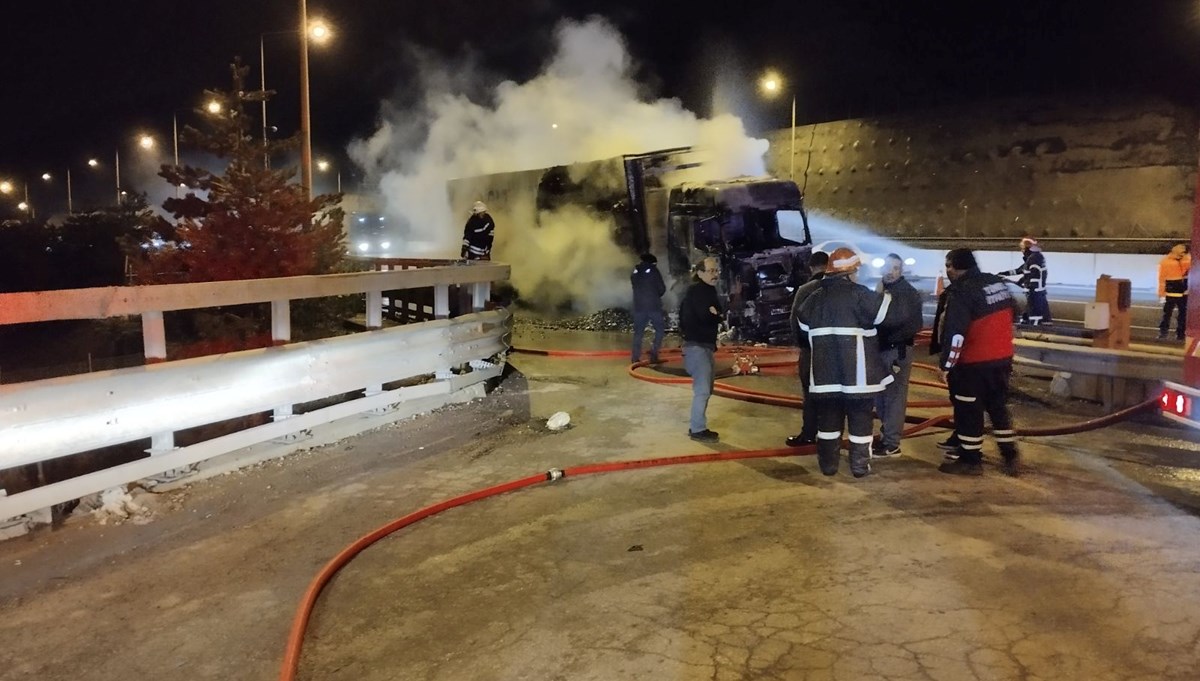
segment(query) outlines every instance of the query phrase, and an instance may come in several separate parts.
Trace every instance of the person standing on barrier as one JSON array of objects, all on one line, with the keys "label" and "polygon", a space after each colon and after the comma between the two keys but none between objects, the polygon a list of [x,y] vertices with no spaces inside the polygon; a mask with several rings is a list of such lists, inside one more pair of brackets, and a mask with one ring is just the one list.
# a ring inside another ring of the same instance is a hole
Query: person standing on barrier
[{"label": "person standing on barrier", "polygon": [[1169,253],[1160,261],[1158,276],[1158,295],[1163,306],[1159,327],[1158,340],[1166,340],[1170,325],[1173,310],[1177,310],[1176,325],[1176,339],[1183,342],[1186,335],[1188,295],[1188,274],[1190,270],[1191,262],[1187,244],[1179,243],[1172,247]]},{"label": "person standing on barrier", "polygon": [[892,296],[874,292],[855,282],[861,259],[852,249],[842,247],[830,254],[825,276],[800,307],[798,314],[799,332],[811,349],[808,399],[814,400],[817,417],[817,451],[819,468],[824,475],[831,476],[838,472],[840,443],[844,431],[848,430],[850,471],[854,477],[860,478],[870,474],[870,454],[873,398],[895,379],[884,370],[880,359],[876,326],[886,321]]},{"label": "person standing on barrier", "polygon": [[658,259],[652,254],[642,253],[639,264],[635,266],[631,275],[631,283],[633,291],[633,319],[634,331],[631,358],[631,363],[638,363],[641,359],[643,340],[646,324],[651,324],[654,331],[649,357],[650,362],[655,364],[659,362],[659,353],[665,332],[665,320],[662,305],[662,297],[666,291],[665,282],[656,264]]},{"label": "person standing on barrier", "polygon": [[1052,319],[1047,294],[1047,280],[1048,272],[1045,258],[1037,241],[1031,237],[1025,237],[1020,242],[1023,259],[1022,265],[1014,269],[998,273],[999,277],[1020,276],[1020,286],[1025,289],[1027,297],[1026,309],[1021,315],[1021,322],[1033,325],[1052,324]]},{"label": "person standing on barrier", "polygon": [[494,238],[495,222],[487,211],[486,205],[481,201],[476,201],[473,205],[471,215],[465,225],[461,251],[461,258],[467,260],[489,260]]},{"label": "person standing on barrier", "polygon": [[790,315],[790,327],[796,338],[799,353],[798,362],[798,371],[803,401],[801,433],[786,438],[785,445],[793,447],[816,444],[817,422],[815,403],[808,398],[809,366],[811,350],[806,342],[802,342],[798,326],[798,313],[801,306],[816,288],[824,277],[829,255],[821,250],[811,253],[809,261],[810,277],[809,281],[799,287],[795,293]]},{"label": "person standing on barrier", "polygon": [[1015,302],[1006,282],[998,276],[980,271],[973,252],[968,248],[949,250],[945,263],[947,273],[953,283],[948,292],[945,314],[940,331],[941,352],[939,366],[951,393],[958,449],[946,454],[946,460],[938,469],[943,473],[974,476],[982,474],[982,450],[985,411],[991,420],[994,434],[1003,458],[1002,472],[1012,476],[1020,475],[1019,458],[1012,421],[1007,405],[1013,357],[1013,322]]},{"label": "person standing on barrier", "polygon": [[704,258],[695,271],[693,282],[686,291],[679,310],[679,325],[683,341],[682,348],[685,369],[692,379],[693,393],[689,425],[689,437],[700,442],[714,443],[719,441],[719,434],[707,428],[706,408],[713,389],[715,369],[714,357],[719,327],[724,316],[715,286],[720,272],[717,258]]},{"label": "person standing on barrier", "polygon": [[880,328],[879,341],[881,360],[894,379],[875,400],[875,409],[880,421],[880,433],[877,444],[873,442],[871,453],[873,458],[887,458],[901,455],[900,441],[904,423],[909,382],[914,356],[913,347],[915,337],[923,325],[922,297],[903,276],[903,259],[895,253],[886,256],[879,290],[890,295],[896,326]]}]

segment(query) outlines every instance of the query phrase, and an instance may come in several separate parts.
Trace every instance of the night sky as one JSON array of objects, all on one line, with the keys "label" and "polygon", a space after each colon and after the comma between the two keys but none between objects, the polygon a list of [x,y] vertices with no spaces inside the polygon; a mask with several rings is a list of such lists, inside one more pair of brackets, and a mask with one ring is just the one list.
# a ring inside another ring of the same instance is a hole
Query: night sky
[{"label": "night sky", "polygon": [[[959,101],[1048,93],[1154,94],[1192,105],[1200,88],[1200,29],[1195,2],[914,1],[856,0],[720,3],[658,1],[608,2],[533,1],[500,3],[454,0],[418,3],[407,0],[310,0],[309,15],[327,18],[337,29],[333,45],[312,52],[313,134],[317,152],[335,156],[352,137],[370,134],[381,100],[412,103],[413,47],[430,59],[459,59],[468,54],[495,76],[522,80],[533,76],[551,51],[553,25],[563,17],[605,16],[625,34],[649,95],[677,98],[702,116],[711,114],[714,71],[745,73],[740,108],[752,133],[787,126],[788,101],[766,103],[754,97],[753,78],[767,66],[782,71],[797,96],[799,123],[931,108]],[[206,87],[227,87],[229,61],[238,54],[254,68],[251,84],[257,84],[259,35],[296,27],[296,0],[246,0],[82,2],[78,0],[10,1],[2,11],[7,25],[0,47],[5,96],[0,111],[0,177],[34,178],[46,171],[81,164],[90,155],[109,157],[118,145],[132,153],[134,133],[149,128],[168,139],[173,111],[190,121]],[[277,35],[266,38],[267,85],[279,91],[271,113],[282,134],[294,132],[298,121],[298,53],[294,36]]]}]

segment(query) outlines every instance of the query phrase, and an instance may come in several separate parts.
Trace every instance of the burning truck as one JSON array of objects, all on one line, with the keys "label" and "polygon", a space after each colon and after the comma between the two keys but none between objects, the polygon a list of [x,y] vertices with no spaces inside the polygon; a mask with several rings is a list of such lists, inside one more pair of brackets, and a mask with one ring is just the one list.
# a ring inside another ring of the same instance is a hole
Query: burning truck
[{"label": "burning truck", "polygon": [[[497,258],[510,262],[517,282],[528,250],[512,240],[545,238],[566,215],[584,212],[592,218],[583,229],[607,232],[604,239],[621,252],[623,260],[632,264],[642,252],[654,253],[668,282],[668,309],[672,308],[690,281],[691,269],[706,257],[717,257],[722,268],[718,289],[728,311],[726,320],[737,339],[781,344],[792,342],[788,320],[793,291],[809,277],[807,264],[812,245],[801,192],[795,182],[767,177],[742,177],[723,180],[694,181],[702,172],[693,149],[684,147],[540,169],[501,173],[451,180],[447,186],[452,206],[469,206],[476,200],[484,201],[497,222],[497,245],[509,238],[508,248],[498,248]],[[628,294],[627,276],[619,281]]]}]

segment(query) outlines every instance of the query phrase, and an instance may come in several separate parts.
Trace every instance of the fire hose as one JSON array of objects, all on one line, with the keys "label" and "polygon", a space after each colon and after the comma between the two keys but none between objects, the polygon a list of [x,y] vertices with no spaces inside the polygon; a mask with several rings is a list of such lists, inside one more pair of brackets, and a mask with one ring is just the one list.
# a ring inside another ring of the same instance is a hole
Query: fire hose
[{"label": "fire hose", "polygon": [[[460,495],[420,509],[388,523],[361,537],[334,556],[321,570],[309,585],[294,616],[287,640],[279,680],[293,681],[298,671],[301,651],[308,622],[320,593],[336,574],[358,554],[379,540],[404,528],[447,510],[498,495],[565,478],[676,465],[814,454],[816,445],[698,454],[625,461],[600,462],[561,469],[555,468]],[[1156,398],[1102,417],[1058,427],[1016,429],[1015,435],[1033,437],[1073,434],[1107,427],[1157,405]],[[712,394],[733,399],[793,408],[803,408],[803,397],[758,391],[717,381]],[[513,348],[513,352],[563,358],[607,359],[627,356],[626,351],[571,351]],[[908,416],[905,421],[915,423],[902,431],[902,437],[910,437],[935,427],[953,427],[952,416],[945,414],[925,418]],[[690,384],[692,379],[681,377],[650,377],[639,372],[648,362],[630,364],[627,371],[634,378],[660,384],[675,385]],[[718,355],[745,353],[774,355],[792,352],[783,348],[735,347],[718,349]],[[909,408],[949,407],[948,401],[909,402]],[[797,363],[793,361],[760,364],[769,369],[787,367],[794,372]],[[914,363],[914,368],[937,372],[936,366]],[[913,382],[919,385],[946,388],[942,382]],[[661,355],[672,356],[680,354],[679,350],[665,349]]]}]

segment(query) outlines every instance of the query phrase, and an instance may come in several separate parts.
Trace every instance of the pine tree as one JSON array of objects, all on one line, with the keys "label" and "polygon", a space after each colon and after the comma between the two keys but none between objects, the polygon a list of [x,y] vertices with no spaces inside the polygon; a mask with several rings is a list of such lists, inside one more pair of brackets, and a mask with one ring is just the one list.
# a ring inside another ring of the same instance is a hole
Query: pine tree
[{"label": "pine tree", "polygon": [[232,90],[206,92],[209,99],[221,103],[220,114],[203,112],[207,130],[185,127],[181,136],[184,143],[228,162],[223,174],[190,165],[163,165],[159,175],[174,185],[186,188],[186,197],[166,199],[162,207],[176,218],[173,242],[144,250],[136,267],[140,283],[193,282],[278,277],[331,273],[343,257],[343,215],[338,194],[328,194],[309,199],[304,188],[293,181],[295,168],[271,169],[269,159],[297,146],[297,139],[263,141],[251,132],[254,119],[246,113],[246,105],[257,104],[274,93],[243,89],[248,69],[237,60],[231,65]]}]

